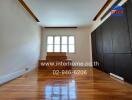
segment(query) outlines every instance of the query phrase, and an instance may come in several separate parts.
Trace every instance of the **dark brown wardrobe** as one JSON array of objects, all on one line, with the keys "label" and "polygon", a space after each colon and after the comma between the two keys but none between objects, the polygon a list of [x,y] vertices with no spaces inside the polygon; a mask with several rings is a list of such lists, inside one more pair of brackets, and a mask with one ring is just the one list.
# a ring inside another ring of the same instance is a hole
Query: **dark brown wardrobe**
[{"label": "dark brown wardrobe", "polygon": [[124,16],[118,17],[114,17],[112,16],[110,17],[101,25],[94,31],[93,31],[91,36],[92,40],[92,48],[93,62],[96,61],[100,62],[99,63],[99,65],[94,67],[107,73],[113,73],[124,78],[125,80],[126,81],[132,83],[132,0],[127,0],[129,1],[122,6],[126,9],[125,10]]}]

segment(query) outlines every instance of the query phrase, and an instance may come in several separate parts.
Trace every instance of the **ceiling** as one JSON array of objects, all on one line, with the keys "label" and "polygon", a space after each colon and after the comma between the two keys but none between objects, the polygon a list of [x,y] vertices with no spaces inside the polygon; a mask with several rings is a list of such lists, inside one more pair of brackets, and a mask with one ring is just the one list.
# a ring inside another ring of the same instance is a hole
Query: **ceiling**
[{"label": "ceiling", "polygon": [[106,2],[108,0],[24,0],[25,2],[32,11],[37,17],[40,21],[39,24],[44,27],[75,27],[86,26],[91,24],[93,19],[102,7]]}]

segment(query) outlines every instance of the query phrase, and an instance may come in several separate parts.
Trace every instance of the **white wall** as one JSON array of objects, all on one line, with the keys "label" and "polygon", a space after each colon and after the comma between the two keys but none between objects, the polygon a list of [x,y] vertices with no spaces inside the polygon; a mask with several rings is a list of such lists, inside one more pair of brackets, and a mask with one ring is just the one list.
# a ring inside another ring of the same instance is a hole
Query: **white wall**
[{"label": "white wall", "polygon": [[43,28],[42,35],[42,42],[41,55],[41,59],[45,59],[46,55],[46,37],[49,35],[74,35],[76,40],[75,39],[76,43],[76,49],[75,47],[76,51],[75,54],[67,54],[69,59],[72,59],[74,61],[84,62],[84,63],[86,62],[91,63],[92,60],[90,59],[92,58],[91,51],[91,35],[89,31],[89,27],[86,27],[82,28],[45,28],[47,29]]},{"label": "white wall", "polygon": [[[13,76],[10,78],[10,74],[11,75],[17,75],[12,73],[14,73],[21,72],[21,70],[24,72],[26,67],[27,68],[31,69],[35,67],[36,67],[40,54],[40,28],[38,25],[32,18],[25,10],[18,1],[19,0],[0,0],[0,83],[5,82],[13,78]],[[8,78],[7,80],[5,79]],[[2,80],[3,78],[3,82]],[[15,78],[15,76],[14,77]]]}]

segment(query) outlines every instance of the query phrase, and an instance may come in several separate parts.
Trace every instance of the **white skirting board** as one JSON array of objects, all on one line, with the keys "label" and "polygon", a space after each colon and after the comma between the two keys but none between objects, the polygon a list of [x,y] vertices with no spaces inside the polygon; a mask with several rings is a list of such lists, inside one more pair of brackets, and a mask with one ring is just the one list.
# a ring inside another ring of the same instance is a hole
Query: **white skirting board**
[{"label": "white skirting board", "polygon": [[0,76],[0,85],[1,85],[12,80],[17,78],[28,72],[29,72],[36,68],[37,67],[30,67],[30,69],[29,67],[27,71],[26,68],[20,69],[20,70],[6,75]]},{"label": "white skirting board", "polygon": [[124,78],[119,76],[112,73],[110,73],[110,75],[120,80],[124,81]]}]

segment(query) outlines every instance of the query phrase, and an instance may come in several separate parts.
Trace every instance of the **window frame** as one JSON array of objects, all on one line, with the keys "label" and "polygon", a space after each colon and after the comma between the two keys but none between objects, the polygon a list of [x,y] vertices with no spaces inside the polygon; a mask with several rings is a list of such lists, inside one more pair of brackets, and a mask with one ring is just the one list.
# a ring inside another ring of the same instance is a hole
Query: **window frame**
[{"label": "window frame", "polygon": [[[62,44],[62,37],[65,36],[67,37],[67,51],[66,53],[73,54],[77,53],[76,52],[76,39],[75,35],[47,35],[46,38],[46,52],[48,52],[48,45],[53,45],[53,52],[55,52],[54,48],[55,50],[54,45],[55,47],[55,37],[58,36],[60,37],[60,52],[62,52],[62,45],[66,45],[66,44]],[[74,37],[74,44],[69,44],[69,37],[72,36]],[[47,42],[48,38],[49,37],[51,37],[49,36],[53,37],[53,44],[48,44],[48,40]],[[74,52],[69,52],[69,45],[74,45]]]}]

